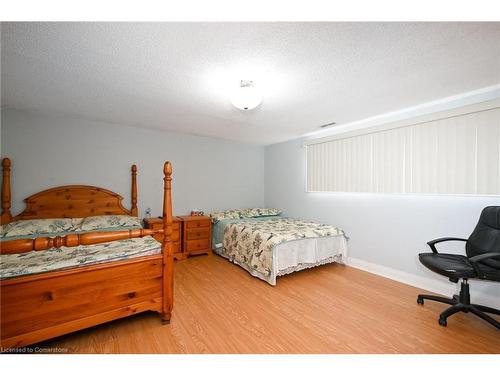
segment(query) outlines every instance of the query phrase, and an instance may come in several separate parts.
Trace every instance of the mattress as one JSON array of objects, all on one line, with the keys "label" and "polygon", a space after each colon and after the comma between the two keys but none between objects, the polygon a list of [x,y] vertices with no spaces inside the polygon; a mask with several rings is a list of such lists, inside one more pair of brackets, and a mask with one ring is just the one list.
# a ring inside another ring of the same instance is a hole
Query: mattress
[{"label": "mattress", "polygon": [[0,254],[0,279],[29,275],[53,271],[87,266],[91,265],[152,255],[161,254],[161,244],[151,236],[147,236],[142,238],[136,238],[109,242],[93,245],[55,248],[42,251],[33,251],[25,253],[15,254]]},{"label": "mattress", "polygon": [[[217,254],[226,258],[247,270],[250,274],[263,280],[272,285],[276,285],[276,277],[304,269],[334,262],[343,263],[347,256],[347,242],[346,237],[340,229],[326,225],[317,225],[318,230],[300,229],[292,236],[288,236],[288,240],[280,239],[280,243],[273,247],[268,263],[269,265],[265,272],[247,258],[252,257],[248,252],[241,257],[235,256],[224,248],[224,232],[226,227],[235,228],[241,231],[243,227],[249,224],[249,220],[253,222],[264,221],[263,226],[266,232],[260,233],[260,237],[270,238],[279,232],[279,227],[288,222],[299,228],[313,223],[292,219],[268,218],[238,219],[227,219],[221,220],[213,225],[213,251]],[[259,224],[252,229],[259,230]],[[244,243],[237,246],[245,246]]]}]

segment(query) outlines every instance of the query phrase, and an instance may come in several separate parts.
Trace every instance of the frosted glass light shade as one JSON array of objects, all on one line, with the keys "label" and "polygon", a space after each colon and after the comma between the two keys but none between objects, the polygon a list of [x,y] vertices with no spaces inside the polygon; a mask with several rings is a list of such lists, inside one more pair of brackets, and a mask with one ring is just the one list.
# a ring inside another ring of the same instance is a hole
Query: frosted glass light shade
[{"label": "frosted glass light shade", "polygon": [[240,87],[237,88],[232,94],[230,100],[233,105],[239,109],[245,111],[253,109],[257,107],[262,101],[262,96],[259,90],[255,87],[251,81],[241,81]]}]

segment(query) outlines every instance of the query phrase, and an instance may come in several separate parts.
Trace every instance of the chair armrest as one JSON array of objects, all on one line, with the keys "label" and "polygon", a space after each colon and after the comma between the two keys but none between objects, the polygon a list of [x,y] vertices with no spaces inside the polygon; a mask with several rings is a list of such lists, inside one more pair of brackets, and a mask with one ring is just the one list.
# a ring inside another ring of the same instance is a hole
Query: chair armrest
[{"label": "chair armrest", "polygon": [[451,237],[443,237],[445,238],[440,238],[427,242],[427,244],[431,249],[433,253],[438,253],[437,249],[436,249],[435,245],[442,242],[451,241],[462,241],[466,242],[468,240],[466,239]]},{"label": "chair armrest", "polygon": [[495,258],[496,257],[500,259],[500,253],[492,252],[488,252],[490,253],[486,253],[482,254],[469,258],[468,259],[470,263],[474,269],[479,278],[484,278],[484,275],[482,271],[477,263],[485,259],[491,258]]},{"label": "chair armrest", "polygon": [[500,260],[500,253],[496,252],[488,252],[490,253],[485,253],[469,258],[469,261],[473,262],[473,263],[481,261],[485,259],[493,258],[498,257]]}]

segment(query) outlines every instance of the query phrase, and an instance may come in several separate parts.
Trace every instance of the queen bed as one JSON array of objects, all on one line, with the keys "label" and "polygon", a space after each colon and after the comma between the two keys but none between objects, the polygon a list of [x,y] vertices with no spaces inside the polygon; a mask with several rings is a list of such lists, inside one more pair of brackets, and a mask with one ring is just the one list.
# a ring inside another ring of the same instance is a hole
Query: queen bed
[{"label": "queen bed", "polygon": [[347,255],[347,246],[346,237],[341,229],[331,225],[315,223],[310,221],[281,217],[278,209],[247,209],[245,210],[229,210],[212,214],[212,248],[215,253],[242,267],[254,276],[267,282],[272,285],[276,285],[276,277],[316,266],[335,262],[343,263]]},{"label": "queen bed", "polygon": [[[173,306],[173,266],[172,241],[171,164],[166,162],[163,170],[164,176],[163,229],[143,229],[138,217],[137,200],[136,165],[132,166],[131,208],[127,209],[121,205],[122,197],[114,192],[98,187],[82,185],[61,186],[39,192],[25,199],[26,209],[15,217],[10,213],[10,179],[11,161],[3,158],[2,204],[0,241],[1,347],[6,348],[24,346],[106,322],[150,310],[159,313],[164,322],[169,322]],[[159,233],[164,233],[162,244],[151,237]]]}]

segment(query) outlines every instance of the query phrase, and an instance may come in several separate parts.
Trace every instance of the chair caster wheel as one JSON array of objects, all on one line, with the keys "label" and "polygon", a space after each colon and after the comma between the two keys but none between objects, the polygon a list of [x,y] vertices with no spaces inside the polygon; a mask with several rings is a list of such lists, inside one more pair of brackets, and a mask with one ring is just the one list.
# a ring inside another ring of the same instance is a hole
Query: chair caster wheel
[{"label": "chair caster wheel", "polygon": [[446,327],[447,326],[447,322],[446,319],[439,318],[439,325],[444,326],[442,327]]},{"label": "chair caster wheel", "polygon": [[424,299],[420,297],[417,298],[417,302],[419,305],[423,305],[424,303]]}]

